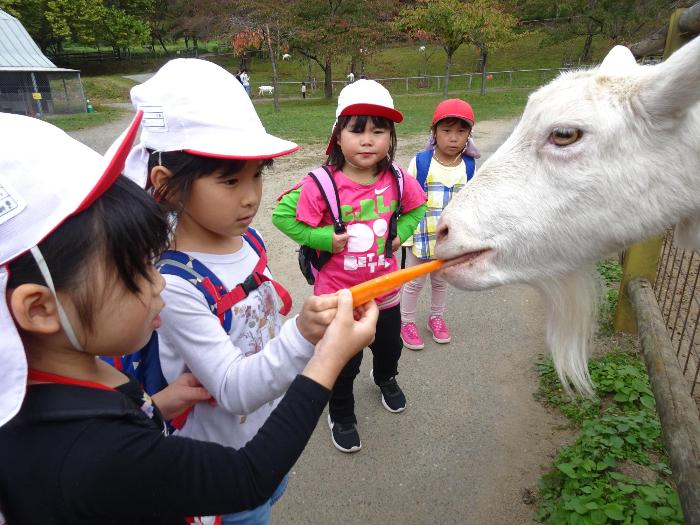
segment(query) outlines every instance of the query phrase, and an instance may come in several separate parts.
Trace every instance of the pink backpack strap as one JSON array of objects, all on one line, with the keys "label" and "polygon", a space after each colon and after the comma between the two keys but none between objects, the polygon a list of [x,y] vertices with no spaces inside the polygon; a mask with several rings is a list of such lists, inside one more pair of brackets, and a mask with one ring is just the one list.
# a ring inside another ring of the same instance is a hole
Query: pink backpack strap
[{"label": "pink backpack strap", "polygon": [[394,173],[398,185],[399,193],[399,197],[401,201],[404,193],[404,172],[402,168],[396,163],[392,163],[391,167]]},{"label": "pink backpack strap", "polygon": [[340,209],[340,204],[338,192],[334,179],[330,170],[327,166],[322,166],[312,171],[307,175],[317,186],[325,202],[330,214],[336,233],[341,233],[345,232],[345,226],[341,220]]}]

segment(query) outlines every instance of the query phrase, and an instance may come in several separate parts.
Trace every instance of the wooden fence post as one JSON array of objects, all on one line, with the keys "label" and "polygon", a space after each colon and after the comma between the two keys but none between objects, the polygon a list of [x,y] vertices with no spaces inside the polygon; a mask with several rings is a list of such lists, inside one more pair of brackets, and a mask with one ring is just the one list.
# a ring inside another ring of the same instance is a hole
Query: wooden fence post
[{"label": "wooden fence post", "polygon": [[635,321],[635,313],[627,295],[627,285],[633,278],[642,278],[654,283],[663,244],[663,235],[632,245],[626,250],[624,256],[623,274],[619,289],[619,297],[614,319],[614,329],[617,334],[621,332],[633,334],[637,332],[637,325]]},{"label": "wooden fence post", "polygon": [[672,474],[679,496],[686,525],[700,525],[700,419],[698,418],[697,407],[689,391],[687,382],[681,370],[673,348],[651,284],[642,278],[630,281],[626,288],[635,310],[641,345],[641,353],[645,363],[656,402],[656,409],[662,425],[663,440],[670,459]]}]

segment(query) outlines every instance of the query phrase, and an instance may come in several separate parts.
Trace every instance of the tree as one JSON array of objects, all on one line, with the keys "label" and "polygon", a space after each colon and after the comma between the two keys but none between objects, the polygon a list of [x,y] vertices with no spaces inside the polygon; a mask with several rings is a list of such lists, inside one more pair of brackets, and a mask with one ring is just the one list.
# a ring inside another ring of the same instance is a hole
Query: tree
[{"label": "tree", "polygon": [[377,44],[385,38],[396,3],[394,0],[294,0],[286,3],[290,8],[290,13],[282,22],[289,35],[291,48],[319,65],[324,72],[324,94],[326,98],[332,98],[332,61],[341,56],[354,56],[363,61],[372,48],[376,48]]},{"label": "tree", "polygon": [[426,77],[428,73],[428,63],[430,59],[438,50],[437,48],[430,48],[426,45],[432,40],[431,35],[421,30],[415,31],[415,36],[420,44],[419,53],[421,54],[422,60],[420,76]]},{"label": "tree", "polygon": [[553,43],[567,41],[573,36],[582,36],[584,40],[577,58],[578,63],[589,62],[592,43],[596,37],[603,37],[621,44],[628,44],[658,27],[660,21],[666,21],[672,9],[688,2],[676,2],[664,0],[561,0],[555,3],[544,0],[523,0],[517,7],[522,18],[527,22],[540,23],[547,34],[543,43]]},{"label": "tree", "polygon": [[17,17],[40,48],[44,51],[61,52],[64,41],[73,41],[82,43],[91,44],[95,42],[95,27],[102,15],[103,5],[101,0],[0,0],[0,8]]},{"label": "tree", "polygon": [[176,0],[155,0],[152,11],[147,18],[150,28],[151,44],[154,49],[156,41],[160,44],[166,56],[171,55],[165,42],[174,39],[174,35],[178,27],[178,23],[185,15],[183,2]]},{"label": "tree", "polygon": [[476,26],[468,38],[469,42],[476,46],[480,50],[481,80],[480,94],[484,96],[488,67],[488,54],[490,50],[494,50],[511,41],[516,37],[515,29],[518,23],[518,19],[503,11],[501,7],[494,3],[488,3],[482,0],[473,4],[475,11],[473,15],[476,19]]},{"label": "tree", "polygon": [[422,35],[424,39],[429,38],[440,45],[446,53],[444,91],[444,97],[447,98],[448,94],[450,73],[454,54],[468,39],[469,34],[475,29],[471,14],[467,12],[467,4],[461,0],[419,0],[415,6],[402,9],[396,22],[396,27],[402,30],[407,30],[416,36]]},{"label": "tree", "polygon": [[117,6],[113,5],[104,7],[97,30],[97,36],[99,40],[112,47],[120,57],[122,51],[134,46],[143,44],[148,42],[150,38],[150,28],[146,20],[140,18]]},{"label": "tree", "polygon": [[261,44],[267,46],[272,72],[273,98],[274,109],[277,113],[280,109],[279,102],[278,75],[277,65],[283,50],[287,48],[287,35],[281,23],[281,18],[284,14],[280,12],[279,3],[275,0],[241,0],[236,3],[236,15],[229,16],[230,31],[235,32],[231,38],[236,54],[243,55],[248,48],[253,47],[258,48]]},{"label": "tree", "polygon": [[154,0],[123,0],[119,1],[101,0],[0,0],[0,8],[6,9],[19,19],[42,50],[56,53],[62,51],[63,43],[68,41],[90,45],[98,43],[106,43],[118,50],[148,40],[149,28],[144,18],[152,11]]}]

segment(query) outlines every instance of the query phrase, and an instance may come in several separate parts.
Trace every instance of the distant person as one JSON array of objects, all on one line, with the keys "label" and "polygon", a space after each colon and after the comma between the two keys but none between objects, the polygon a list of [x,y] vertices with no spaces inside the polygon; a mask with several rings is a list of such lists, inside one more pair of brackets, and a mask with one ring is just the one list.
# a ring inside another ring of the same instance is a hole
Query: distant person
[{"label": "distant person", "polygon": [[303,99],[305,99],[306,98],[307,88],[306,84],[307,83],[303,82],[301,84],[301,94]]},{"label": "distant person", "polygon": [[[472,177],[475,169],[475,160],[480,154],[471,140],[471,133],[475,122],[473,109],[468,103],[460,99],[451,99],[440,102],[435,109],[431,125],[428,147],[413,158],[408,167],[408,173],[416,178],[428,196],[428,208],[411,238],[404,244],[405,266],[410,267],[436,258],[435,249],[437,224],[444,208]],[[424,349],[424,342],[416,324],[418,298],[428,276],[423,276],[404,284],[401,297],[401,336],[405,347],[414,350]],[[438,271],[430,274],[432,293],[427,328],[435,342],[445,345],[451,341],[451,336],[444,318],[447,293],[447,283]]]},{"label": "distant person", "polygon": [[[339,95],[335,121],[326,152],[328,158],[321,170],[330,176],[337,189],[339,208],[344,211],[340,224],[332,225],[326,198],[310,175],[280,198],[272,217],[273,224],[296,242],[327,254],[326,262],[318,270],[314,285],[314,294],[328,294],[392,272],[399,268],[394,253],[403,241],[409,238],[425,212],[425,195],[414,178],[406,175],[393,162],[396,146],[395,122],[401,122],[404,116],[395,109],[391,95],[382,85],[374,81],[360,80],[343,88]],[[406,408],[406,398],[396,379],[403,344],[400,337],[400,289],[396,288],[378,298],[377,303],[380,310],[375,341],[369,345],[373,355],[372,382],[378,387],[382,405],[391,413],[400,413]],[[352,384],[359,372],[362,356],[360,352],[345,367],[335,384],[329,405],[329,425],[333,444],[340,452],[351,453],[361,450]]]},{"label": "distant person", "polygon": [[249,97],[250,97],[250,78],[248,74],[246,69],[243,69],[240,74],[240,78],[239,79],[246,91]]},{"label": "distant person", "polygon": [[354,82],[355,78],[355,76],[353,72],[351,71],[346,77],[349,83],[350,83]]}]

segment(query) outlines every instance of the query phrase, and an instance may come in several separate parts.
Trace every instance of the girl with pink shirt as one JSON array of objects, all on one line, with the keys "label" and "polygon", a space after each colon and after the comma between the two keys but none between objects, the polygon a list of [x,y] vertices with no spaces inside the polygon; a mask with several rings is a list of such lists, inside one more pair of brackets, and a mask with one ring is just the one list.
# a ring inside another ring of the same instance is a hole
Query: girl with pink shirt
[{"label": "girl with pink shirt", "polygon": [[[335,227],[325,196],[310,175],[281,197],[273,214],[273,224],[299,244],[329,254],[315,278],[314,295],[331,293],[396,270],[398,266],[394,251],[410,237],[425,211],[426,197],[419,184],[393,163],[396,146],[395,122],[401,122],[404,116],[395,109],[390,93],[378,82],[362,79],[345,87],[339,95],[336,119],[326,153],[328,158],[324,167],[336,187],[341,228]],[[391,412],[400,413],[406,408],[406,398],[396,380],[403,343],[401,339],[400,292],[398,288],[376,299],[380,310],[376,337],[370,348],[373,354],[372,380],[380,388],[382,405]],[[350,453],[360,450],[361,444],[354,407],[353,382],[359,371],[362,358],[361,352],[344,368],[335,384],[329,405],[329,424],[333,444],[340,451]]]}]

